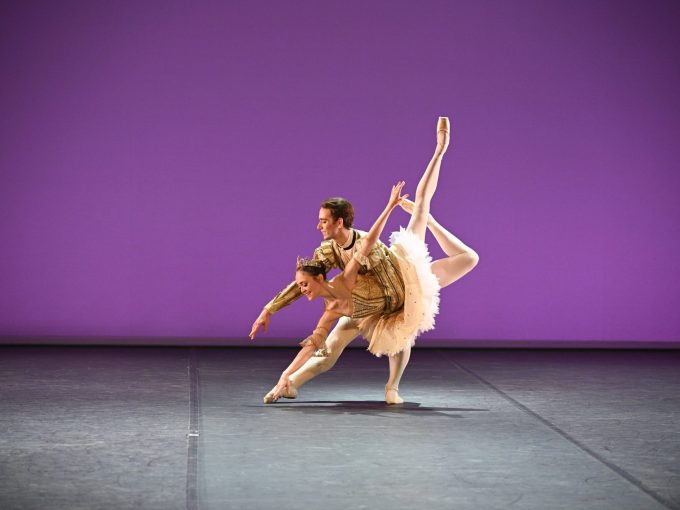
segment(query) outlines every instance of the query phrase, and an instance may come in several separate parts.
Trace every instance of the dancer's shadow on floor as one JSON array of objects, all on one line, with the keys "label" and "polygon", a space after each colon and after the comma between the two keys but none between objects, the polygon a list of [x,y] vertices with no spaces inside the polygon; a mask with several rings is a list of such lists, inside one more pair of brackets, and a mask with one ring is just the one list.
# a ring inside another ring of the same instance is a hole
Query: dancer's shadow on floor
[{"label": "dancer's shadow on floor", "polygon": [[489,409],[424,406],[416,402],[404,402],[403,404],[389,405],[382,401],[290,401],[281,399],[277,403],[268,405],[265,407],[286,412],[298,412],[306,414],[323,414],[336,413],[356,415],[379,415],[386,414],[395,415],[404,414],[418,416],[439,416],[451,418],[462,418],[463,414],[448,414],[450,413],[490,411]]}]

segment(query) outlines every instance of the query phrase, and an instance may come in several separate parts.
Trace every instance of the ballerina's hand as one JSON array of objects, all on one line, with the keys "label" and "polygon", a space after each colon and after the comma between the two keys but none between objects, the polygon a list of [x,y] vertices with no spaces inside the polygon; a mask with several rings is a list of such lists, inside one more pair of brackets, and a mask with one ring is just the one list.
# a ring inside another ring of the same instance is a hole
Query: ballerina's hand
[{"label": "ballerina's hand", "polygon": [[409,196],[409,194],[401,195],[401,191],[406,182],[400,181],[392,187],[391,195],[388,203],[388,207],[393,208],[401,204],[401,202]]},{"label": "ballerina's hand", "polygon": [[274,389],[273,397],[275,401],[279,399],[283,391],[290,392],[290,381],[288,375],[282,375]]}]

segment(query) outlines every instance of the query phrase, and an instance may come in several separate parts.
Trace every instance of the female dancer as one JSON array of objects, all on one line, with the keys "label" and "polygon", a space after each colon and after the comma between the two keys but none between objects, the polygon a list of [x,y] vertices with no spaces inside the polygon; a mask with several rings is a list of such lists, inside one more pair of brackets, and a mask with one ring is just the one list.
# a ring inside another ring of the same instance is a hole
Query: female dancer
[{"label": "female dancer", "polygon": [[[302,366],[318,350],[324,351],[326,337],[333,323],[342,316],[362,319],[359,328],[369,343],[369,351],[378,356],[385,354],[389,355],[390,375],[386,388],[385,399],[388,404],[404,403],[398,392],[398,385],[410,356],[410,349],[419,333],[434,328],[434,317],[438,311],[439,289],[452,283],[474,268],[479,259],[478,255],[435,221],[429,214],[431,200],[436,188],[442,157],[448,146],[450,128],[448,118],[440,116],[437,127],[437,149],[417,187],[415,203],[406,200],[407,195],[402,196],[403,180],[393,187],[388,204],[374,224],[354,257],[346,266],[344,271],[327,282],[324,266],[316,260],[298,259],[296,270],[296,281],[302,293],[310,300],[322,297],[325,303],[324,312],[313,333],[301,343],[302,349],[282,374],[277,384],[264,398],[265,403],[276,401],[282,392],[290,390],[289,376]],[[391,213],[398,204],[412,214],[408,227],[392,234],[390,250],[398,262],[404,288],[404,305],[396,311],[386,311],[383,303],[375,303],[363,298],[376,294],[365,291],[371,280],[358,274],[359,268],[375,244]],[[425,244],[425,231],[428,226],[448,257],[432,262]]]}]

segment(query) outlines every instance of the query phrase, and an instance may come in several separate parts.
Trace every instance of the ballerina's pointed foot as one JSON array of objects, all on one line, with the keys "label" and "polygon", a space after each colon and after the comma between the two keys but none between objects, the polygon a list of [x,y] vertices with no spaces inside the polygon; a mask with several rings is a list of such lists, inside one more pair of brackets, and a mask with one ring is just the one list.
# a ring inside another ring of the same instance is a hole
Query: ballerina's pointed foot
[{"label": "ballerina's pointed foot", "polygon": [[402,200],[399,204],[404,211],[410,214],[413,214],[413,212],[415,204],[413,201],[406,199],[402,199]]},{"label": "ballerina's pointed foot", "polygon": [[450,122],[448,117],[439,117],[437,125],[437,153],[443,154],[447,149],[450,142]]},{"label": "ballerina's pointed foot", "polygon": [[404,400],[400,397],[398,393],[398,389],[393,387],[391,388],[385,387],[385,402],[390,405],[403,404]]},{"label": "ballerina's pointed foot", "polygon": [[[291,385],[290,387],[290,391],[285,391],[280,394],[280,398],[281,397],[289,399],[293,399],[297,398],[298,394],[298,390]],[[273,389],[263,397],[264,404],[269,404],[277,402],[274,398],[274,389]]]}]

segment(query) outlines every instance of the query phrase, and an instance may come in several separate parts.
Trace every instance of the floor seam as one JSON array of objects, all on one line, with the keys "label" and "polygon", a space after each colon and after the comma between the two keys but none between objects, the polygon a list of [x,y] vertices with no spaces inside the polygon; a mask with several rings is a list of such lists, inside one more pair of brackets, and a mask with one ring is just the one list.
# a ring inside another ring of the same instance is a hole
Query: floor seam
[{"label": "floor seam", "polygon": [[198,460],[199,423],[200,403],[200,382],[195,348],[191,347],[189,352],[188,367],[188,373],[190,388],[190,414],[187,437],[187,472],[186,495],[186,506],[187,510],[198,510],[197,480]]},{"label": "floor seam", "polygon": [[491,389],[513,405],[525,413],[536,419],[584,452],[607,467],[661,504],[671,510],[680,510],[680,506],[677,505],[658,494],[632,475],[615,464],[607,460],[554,424],[509,395],[505,392],[473,371],[451,357],[450,353],[444,351],[443,354],[458,368],[464,372],[475,378],[483,384]]}]

